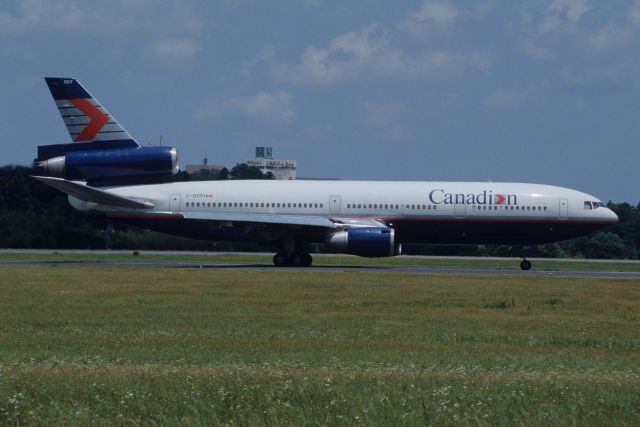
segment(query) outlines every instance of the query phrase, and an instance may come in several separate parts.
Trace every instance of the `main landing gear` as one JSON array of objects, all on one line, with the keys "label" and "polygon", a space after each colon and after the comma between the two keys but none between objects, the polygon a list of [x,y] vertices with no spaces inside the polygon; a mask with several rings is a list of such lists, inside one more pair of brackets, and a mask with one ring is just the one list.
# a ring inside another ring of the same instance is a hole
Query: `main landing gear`
[{"label": "main landing gear", "polygon": [[520,266],[521,269],[527,271],[525,270],[530,270],[532,265],[530,261],[525,259],[521,261]]},{"label": "main landing gear", "polygon": [[274,265],[278,267],[292,266],[301,267],[307,267],[311,265],[313,260],[310,254],[305,252],[279,252],[274,255],[273,260]]},{"label": "main landing gear", "polygon": [[526,259],[526,257],[527,251],[531,248],[528,246],[523,246],[522,251],[522,256],[523,260],[521,261],[520,266],[521,270],[527,271],[531,269],[532,265],[530,261]]}]

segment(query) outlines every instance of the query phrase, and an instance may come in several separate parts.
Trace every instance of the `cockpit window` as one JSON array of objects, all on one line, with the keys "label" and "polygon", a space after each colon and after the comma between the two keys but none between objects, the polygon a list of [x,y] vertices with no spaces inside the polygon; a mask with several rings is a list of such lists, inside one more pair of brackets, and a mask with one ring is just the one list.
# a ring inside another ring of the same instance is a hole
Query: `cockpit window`
[{"label": "cockpit window", "polygon": [[591,202],[589,201],[585,201],[584,204],[584,209],[587,210],[591,210],[592,208]]},{"label": "cockpit window", "polygon": [[602,202],[598,201],[600,202],[596,202],[599,207],[606,207],[606,205]]}]

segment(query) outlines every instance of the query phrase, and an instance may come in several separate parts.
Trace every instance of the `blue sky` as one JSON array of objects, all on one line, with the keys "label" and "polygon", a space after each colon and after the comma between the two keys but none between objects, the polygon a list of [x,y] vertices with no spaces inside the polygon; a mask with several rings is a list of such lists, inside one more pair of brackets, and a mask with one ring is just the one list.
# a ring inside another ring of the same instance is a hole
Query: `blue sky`
[{"label": "blue sky", "polygon": [[157,144],[161,134],[167,144],[178,147],[182,164],[199,162],[206,152],[210,162],[232,166],[251,157],[256,145],[274,146],[275,157],[298,160],[298,176],[385,180],[479,180],[533,182],[565,186],[585,191],[606,200],[638,202],[640,194],[640,0],[606,2],[590,0],[504,1],[268,1],[113,0],[106,2],[71,0],[0,0],[0,75],[1,79],[0,164],[30,164],[39,145],[70,141],[43,81],[44,76],[77,77],[140,142]]}]

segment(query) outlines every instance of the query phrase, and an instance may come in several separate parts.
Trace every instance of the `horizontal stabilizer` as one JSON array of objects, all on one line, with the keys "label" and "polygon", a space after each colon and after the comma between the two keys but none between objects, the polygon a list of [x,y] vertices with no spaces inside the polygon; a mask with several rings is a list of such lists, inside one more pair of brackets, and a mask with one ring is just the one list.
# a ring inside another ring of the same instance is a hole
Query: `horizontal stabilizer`
[{"label": "horizontal stabilizer", "polygon": [[78,199],[87,202],[91,202],[103,205],[122,208],[133,209],[149,209],[155,206],[150,203],[117,195],[76,182],[70,181],[60,178],[52,177],[34,176],[32,177],[52,187]]}]

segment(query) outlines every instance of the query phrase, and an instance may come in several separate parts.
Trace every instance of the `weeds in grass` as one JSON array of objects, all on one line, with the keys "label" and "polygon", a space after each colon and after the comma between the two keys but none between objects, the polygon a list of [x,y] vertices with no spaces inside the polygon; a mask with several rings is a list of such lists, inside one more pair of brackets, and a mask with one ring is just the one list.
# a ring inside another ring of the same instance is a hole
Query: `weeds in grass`
[{"label": "weeds in grass", "polygon": [[491,425],[640,424],[640,372],[638,368],[640,291],[639,281],[594,279],[430,276],[401,274],[286,272],[278,271],[180,270],[44,267],[2,269],[0,309],[0,425],[42,424],[193,425],[230,424],[307,425],[311,424],[368,425]]}]

